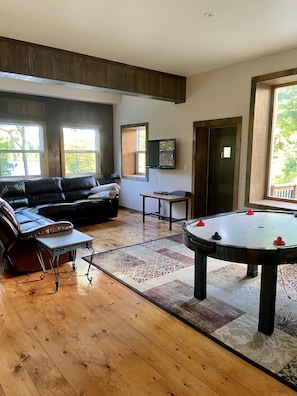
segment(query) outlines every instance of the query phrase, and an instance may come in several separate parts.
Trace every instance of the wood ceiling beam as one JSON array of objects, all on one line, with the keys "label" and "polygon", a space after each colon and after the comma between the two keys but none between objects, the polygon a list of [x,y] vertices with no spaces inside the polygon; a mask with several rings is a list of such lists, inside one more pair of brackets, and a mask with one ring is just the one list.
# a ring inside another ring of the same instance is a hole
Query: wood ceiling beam
[{"label": "wood ceiling beam", "polygon": [[186,77],[156,71],[107,60],[86,55],[7,38],[0,36],[0,76],[31,81],[63,85],[118,94],[138,96],[168,101],[176,103],[184,103],[186,96]]}]

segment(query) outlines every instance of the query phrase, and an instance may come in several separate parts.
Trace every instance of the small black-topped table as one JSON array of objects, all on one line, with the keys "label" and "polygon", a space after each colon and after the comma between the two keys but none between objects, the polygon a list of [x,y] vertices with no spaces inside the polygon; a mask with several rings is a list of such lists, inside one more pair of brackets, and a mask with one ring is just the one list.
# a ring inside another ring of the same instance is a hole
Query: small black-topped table
[{"label": "small black-topped table", "polygon": [[[72,258],[73,260],[72,265],[74,272],[76,268],[75,262],[77,249],[82,248],[86,248],[90,250],[93,254],[92,242],[94,238],[79,231],[74,229],[74,230],[56,233],[57,234],[51,234],[36,238],[38,247],[37,255],[43,272],[42,280],[45,276],[47,271],[46,270],[42,254],[42,250],[46,250],[50,253],[51,257],[50,262],[50,266],[53,274],[55,285],[54,291],[58,293],[59,283],[59,275],[58,271],[59,265],[59,256],[67,252],[72,252]],[[90,283],[92,279],[89,276],[89,272],[91,264],[90,263],[86,275]]]},{"label": "small black-topped table", "polygon": [[[181,196],[173,195],[169,194],[147,193],[142,193],[139,195],[143,197],[143,224],[145,221],[145,216],[152,215],[156,216],[160,219],[169,221],[169,230],[172,230],[172,223],[175,222],[188,219],[188,203],[191,198],[191,195]],[[185,217],[177,219],[172,217],[172,207],[173,203],[177,203],[178,202],[185,202]],[[147,198],[158,199],[158,212],[147,212],[146,214],[145,207],[145,199]],[[169,203],[169,217],[161,215],[161,201],[165,201]]]},{"label": "small black-topped table", "polygon": [[189,221],[183,225],[183,238],[184,244],[195,252],[195,275],[194,296],[201,300],[206,299],[207,265],[207,256],[227,261],[249,264],[247,271],[248,276],[257,276],[257,265],[262,265],[258,330],[264,334],[271,335],[274,330],[275,302],[276,298],[277,268],[279,264],[292,263],[297,263],[297,219],[292,212],[274,211],[254,211],[250,210],[242,212],[231,212]]}]

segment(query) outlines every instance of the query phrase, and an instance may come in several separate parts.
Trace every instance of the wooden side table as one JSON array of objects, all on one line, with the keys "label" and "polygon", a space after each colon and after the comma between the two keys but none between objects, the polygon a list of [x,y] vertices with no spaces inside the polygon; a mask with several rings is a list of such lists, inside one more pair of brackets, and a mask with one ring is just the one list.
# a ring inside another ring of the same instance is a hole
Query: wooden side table
[{"label": "wooden side table", "polygon": [[[177,221],[188,220],[188,205],[190,199],[191,201],[191,196],[189,195],[181,197],[182,196],[177,196],[169,194],[146,193],[142,193],[139,195],[143,197],[143,223],[145,223],[145,216],[150,215],[156,216],[160,219],[164,220],[164,219],[169,221],[169,230],[172,230],[172,223]],[[185,202],[185,217],[181,218],[172,218],[172,205],[178,202]],[[158,199],[158,212],[145,212],[145,202],[146,198]],[[169,216],[163,216],[161,213],[161,201],[165,201],[169,203]]]},{"label": "wooden side table", "polygon": [[[73,261],[72,265],[74,272],[76,269],[75,263],[76,253],[77,249],[82,248],[88,248],[94,255],[94,251],[92,247],[92,242],[94,238],[79,231],[74,229],[74,230],[47,235],[40,237],[36,238],[37,243],[38,247],[37,256],[40,264],[43,271],[43,276],[40,278],[43,279],[47,273],[43,259],[42,250],[46,250],[51,254],[50,264],[55,284],[54,292],[58,292],[59,284],[59,275],[58,271],[59,263],[59,256],[67,252],[72,252]],[[92,280],[89,276],[90,264],[87,271],[86,275],[90,283]]]}]

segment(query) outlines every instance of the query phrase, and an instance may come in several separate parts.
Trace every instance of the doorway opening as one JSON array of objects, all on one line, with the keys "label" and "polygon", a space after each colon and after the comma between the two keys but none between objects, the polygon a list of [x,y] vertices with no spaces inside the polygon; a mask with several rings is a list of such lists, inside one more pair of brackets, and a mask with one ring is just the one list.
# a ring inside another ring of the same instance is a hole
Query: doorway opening
[{"label": "doorway opening", "polygon": [[235,117],[223,119],[194,122],[193,155],[193,183],[192,190],[194,194],[193,205],[193,218],[230,211],[238,209],[239,160],[242,123],[242,117]]}]

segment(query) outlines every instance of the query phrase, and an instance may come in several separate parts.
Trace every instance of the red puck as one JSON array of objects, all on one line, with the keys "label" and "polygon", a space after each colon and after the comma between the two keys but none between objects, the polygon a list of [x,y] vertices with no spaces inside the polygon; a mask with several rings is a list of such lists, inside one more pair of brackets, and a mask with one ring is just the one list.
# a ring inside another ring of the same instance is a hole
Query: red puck
[{"label": "red puck", "polygon": [[276,240],[274,240],[273,244],[275,245],[282,246],[280,245],[285,245],[285,240],[284,242],[281,236],[278,236]]},{"label": "red puck", "polygon": [[197,223],[196,225],[199,226],[205,226],[205,224],[203,220],[201,218]]}]

